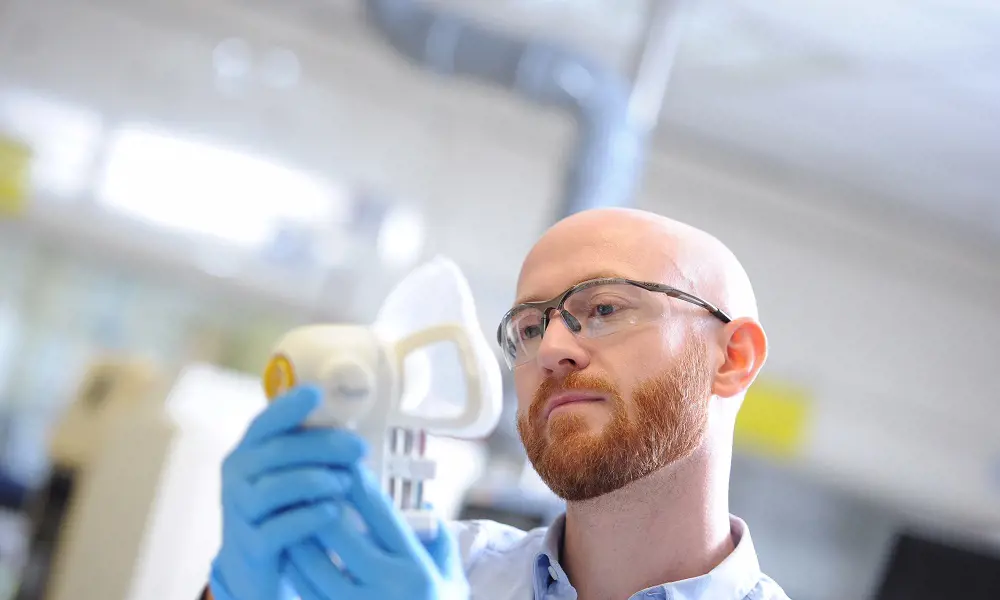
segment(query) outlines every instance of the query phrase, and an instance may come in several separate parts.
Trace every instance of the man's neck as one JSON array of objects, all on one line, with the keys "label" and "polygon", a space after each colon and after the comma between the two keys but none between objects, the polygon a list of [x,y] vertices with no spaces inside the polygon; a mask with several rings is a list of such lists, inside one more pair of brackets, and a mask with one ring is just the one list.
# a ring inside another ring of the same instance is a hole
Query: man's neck
[{"label": "man's neck", "polygon": [[580,600],[620,600],[646,588],[704,575],[721,563],[734,549],[728,507],[728,459],[724,464],[700,451],[682,463],[635,482],[615,492],[592,500],[568,504],[561,562]]}]

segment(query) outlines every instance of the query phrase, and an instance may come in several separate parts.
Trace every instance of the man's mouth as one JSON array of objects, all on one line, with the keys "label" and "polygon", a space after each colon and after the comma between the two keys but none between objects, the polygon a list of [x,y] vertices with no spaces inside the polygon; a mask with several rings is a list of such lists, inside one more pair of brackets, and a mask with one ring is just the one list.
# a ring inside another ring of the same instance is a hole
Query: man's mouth
[{"label": "man's mouth", "polygon": [[545,416],[546,420],[552,413],[556,409],[567,405],[588,402],[597,402],[605,400],[604,396],[596,393],[575,391],[568,391],[551,396],[546,405]]}]

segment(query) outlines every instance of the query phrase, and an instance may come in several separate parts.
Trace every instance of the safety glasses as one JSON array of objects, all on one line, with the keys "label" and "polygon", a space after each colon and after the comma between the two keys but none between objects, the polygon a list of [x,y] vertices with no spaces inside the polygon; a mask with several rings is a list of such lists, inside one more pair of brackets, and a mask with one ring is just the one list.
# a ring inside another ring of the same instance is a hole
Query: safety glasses
[{"label": "safety glasses", "polygon": [[669,317],[670,305],[661,299],[662,295],[678,299],[703,308],[724,323],[732,322],[730,316],[714,305],[698,297],[667,285],[621,278],[599,278],[578,283],[553,299],[519,304],[505,314],[497,330],[497,340],[503,350],[505,361],[510,369],[535,359],[543,336],[550,322],[553,309],[560,316],[568,329],[576,335],[586,338],[598,338],[641,324]]}]

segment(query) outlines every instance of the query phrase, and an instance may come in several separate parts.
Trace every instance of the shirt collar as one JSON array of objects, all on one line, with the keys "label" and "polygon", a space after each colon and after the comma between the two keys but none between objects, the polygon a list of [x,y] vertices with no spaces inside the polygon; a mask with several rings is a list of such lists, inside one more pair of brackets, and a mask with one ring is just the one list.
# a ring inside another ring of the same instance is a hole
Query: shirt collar
[{"label": "shirt collar", "polygon": [[[677,600],[693,600],[705,598],[744,599],[757,584],[761,576],[759,564],[749,529],[744,521],[730,514],[731,530],[735,545],[734,551],[709,573],[701,576],[652,588],[661,590],[666,598]],[[564,588],[569,586],[568,578],[558,561],[561,542],[565,527],[565,514],[556,519],[547,531],[540,550],[535,557],[534,582],[536,598],[543,598],[546,590],[553,586]]]}]

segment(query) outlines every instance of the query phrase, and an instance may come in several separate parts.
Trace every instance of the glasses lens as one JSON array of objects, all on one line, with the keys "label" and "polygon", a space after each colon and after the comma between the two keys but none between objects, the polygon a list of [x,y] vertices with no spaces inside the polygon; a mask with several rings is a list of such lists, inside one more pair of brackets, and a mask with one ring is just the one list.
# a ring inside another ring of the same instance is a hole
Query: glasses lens
[{"label": "glasses lens", "polygon": [[573,293],[565,302],[565,309],[579,321],[580,325],[579,335],[586,338],[595,338],[605,336],[639,324],[651,322],[664,317],[668,308],[665,296],[634,285],[624,284],[601,284],[582,288]]},{"label": "glasses lens", "polygon": [[[666,296],[634,285],[626,284],[599,284],[579,288],[565,300],[564,309],[579,323],[570,323],[570,329],[580,336],[586,338],[599,338],[641,324],[655,321],[666,316],[669,309]],[[543,314],[541,310],[533,307],[522,307],[509,315],[501,325],[501,340],[507,365],[512,368],[534,359],[538,352],[543,337]],[[550,319],[561,319],[554,311]]]},{"label": "glasses lens", "polygon": [[528,307],[523,307],[509,315],[502,324],[502,339],[504,354],[508,366],[512,367],[522,364],[535,356],[542,337],[543,312],[539,309]]}]

